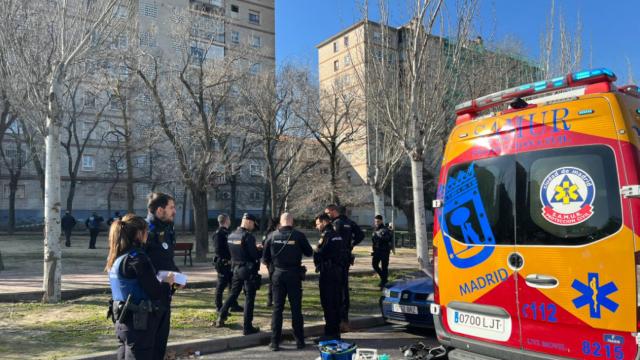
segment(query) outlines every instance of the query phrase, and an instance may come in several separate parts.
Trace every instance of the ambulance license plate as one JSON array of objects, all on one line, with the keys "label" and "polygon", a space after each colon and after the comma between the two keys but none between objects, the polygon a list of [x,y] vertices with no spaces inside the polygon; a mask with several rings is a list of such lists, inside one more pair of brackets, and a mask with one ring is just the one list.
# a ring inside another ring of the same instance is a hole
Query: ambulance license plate
[{"label": "ambulance license plate", "polygon": [[505,319],[483,315],[469,313],[458,311],[454,311],[454,323],[465,327],[497,332],[502,333],[505,329]]},{"label": "ambulance license plate", "polygon": [[406,305],[394,304],[396,303],[392,304],[392,310],[393,312],[418,315],[418,307],[416,306]]}]

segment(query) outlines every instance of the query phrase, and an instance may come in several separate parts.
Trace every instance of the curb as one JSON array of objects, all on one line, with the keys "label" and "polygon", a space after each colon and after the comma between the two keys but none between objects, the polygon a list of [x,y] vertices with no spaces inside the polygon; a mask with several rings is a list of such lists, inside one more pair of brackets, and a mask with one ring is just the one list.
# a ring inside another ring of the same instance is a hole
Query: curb
[{"label": "curb", "polygon": [[[270,331],[245,336],[241,335],[232,335],[221,337],[214,339],[199,339],[180,342],[169,343],[167,347],[168,351],[175,351],[177,355],[181,356],[194,353],[195,351],[199,351],[201,355],[225,351],[233,350],[269,344],[271,333]],[[350,322],[350,327],[354,330],[365,329],[385,324],[385,320],[379,315],[354,318]],[[116,351],[110,351],[77,356],[66,358],[69,360],[113,360],[116,356]],[[324,323],[319,322],[304,326],[305,338],[322,335],[324,328]],[[283,338],[292,338],[293,334],[291,329],[287,330],[283,329]]]},{"label": "curb", "polygon": [[[38,291],[20,292],[0,294],[0,303],[7,303],[27,301],[41,301],[44,293],[41,289]],[[70,300],[89,295],[102,294],[110,294],[111,291],[109,286],[102,287],[97,287],[82,289],[61,290],[61,300]],[[216,280],[210,281],[200,281],[187,284],[189,289],[214,288],[217,284]],[[373,274],[374,270],[361,269],[351,271],[350,274],[359,275]],[[318,273],[307,273],[307,281],[318,279]],[[262,284],[268,284],[268,277],[264,276],[262,280]]]}]

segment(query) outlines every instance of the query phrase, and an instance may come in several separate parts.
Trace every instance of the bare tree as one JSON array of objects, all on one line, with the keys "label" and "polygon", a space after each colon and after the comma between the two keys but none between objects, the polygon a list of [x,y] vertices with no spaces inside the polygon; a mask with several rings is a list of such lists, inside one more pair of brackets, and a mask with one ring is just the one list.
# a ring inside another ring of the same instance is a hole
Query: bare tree
[{"label": "bare tree", "polygon": [[3,3],[4,16],[3,27],[0,31],[0,45],[11,49],[14,61],[13,71],[19,73],[29,88],[28,100],[36,106],[46,105],[45,147],[46,151],[44,207],[45,221],[43,302],[56,302],[60,301],[61,251],[59,242],[60,230],[60,187],[59,160],[60,132],[63,114],[62,103],[65,81],[71,66],[85,58],[87,54],[101,48],[103,44],[126,25],[126,21],[118,21],[116,7],[121,6],[131,9],[133,0],[112,0],[84,2],[79,0],[45,1],[31,1],[27,2],[8,0]]},{"label": "bare tree", "polygon": [[[466,45],[476,5],[476,0],[461,1],[457,7],[457,17],[452,21],[457,27],[452,35],[456,42],[433,34],[434,25],[439,18],[443,28],[438,31],[445,36],[451,31],[443,26],[449,22],[442,14],[443,0],[411,0],[410,4],[411,18],[408,23],[396,31],[388,25],[388,17],[384,15],[382,25],[367,21],[365,32],[373,54],[368,64],[368,71],[373,71],[370,76],[361,75],[366,88],[362,91],[373,100],[367,103],[374,105],[385,128],[410,159],[411,169],[417,256],[422,269],[428,269],[428,240],[424,196],[423,171],[426,158],[438,156],[443,146],[442,141],[448,128],[447,122],[453,106],[450,100],[452,91],[456,89],[457,73],[462,51]],[[401,59],[396,60],[391,57],[393,51],[384,43],[395,36],[402,36],[402,44],[397,51]],[[388,13],[388,1],[381,1],[381,13]]]},{"label": "bare tree", "polygon": [[556,7],[555,0],[552,0],[551,3],[545,31],[541,36],[541,62],[542,74],[544,78],[563,75],[576,70],[582,65],[582,58],[583,54],[582,43],[582,22],[580,14],[577,12],[576,29],[573,31],[568,30],[565,17],[561,8],[556,18]]}]

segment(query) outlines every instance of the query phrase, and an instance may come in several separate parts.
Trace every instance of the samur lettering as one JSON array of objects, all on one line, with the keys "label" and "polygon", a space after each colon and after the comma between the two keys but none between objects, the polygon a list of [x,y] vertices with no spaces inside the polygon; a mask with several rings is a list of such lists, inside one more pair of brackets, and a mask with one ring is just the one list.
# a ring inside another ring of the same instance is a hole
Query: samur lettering
[{"label": "samur lettering", "polygon": [[475,148],[472,152],[474,156],[483,156],[491,154],[499,154],[503,152],[503,146],[507,146],[514,150],[521,151],[531,148],[537,147],[560,146],[569,143],[570,141],[566,134],[571,128],[571,124],[568,123],[569,110],[566,108],[561,108],[548,111],[534,113],[524,116],[519,115],[512,118],[501,119],[497,119],[491,124],[480,124],[475,127],[474,134],[483,136],[492,135],[498,135],[504,132],[515,131],[515,142],[506,142],[497,138],[490,137],[489,145],[481,148]]},{"label": "samur lettering", "polygon": [[509,275],[506,269],[501,268],[493,272],[485,274],[460,285],[459,284],[460,295],[464,296],[480,290],[492,285],[496,285],[508,279]]}]

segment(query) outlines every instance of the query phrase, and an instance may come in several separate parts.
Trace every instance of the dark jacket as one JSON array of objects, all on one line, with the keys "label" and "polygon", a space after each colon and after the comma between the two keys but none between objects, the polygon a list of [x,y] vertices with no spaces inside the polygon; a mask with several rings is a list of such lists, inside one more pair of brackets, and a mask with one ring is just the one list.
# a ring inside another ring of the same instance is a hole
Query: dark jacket
[{"label": "dark jacket", "polygon": [[321,234],[321,238],[314,255],[314,261],[317,265],[329,262],[334,266],[342,264],[342,255],[345,247],[343,238],[330,226],[327,226]]},{"label": "dark jacket", "polygon": [[212,237],[213,246],[214,258],[216,257],[222,260],[230,260],[231,258],[227,241],[228,241],[229,231],[228,229],[223,227],[219,227]]},{"label": "dark jacket", "polygon": [[342,237],[345,242],[344,245],[350,248],[348,249],[350,250],[355,246],[359,244],[364,238],[364,234],[360,227],[354,222],[350,219],[344,215],[338,215],[340,216],[332,220],[332,224],[336,232]]},{"label": "dark jacket", "polygon": [[156,276],[156,271],[149,257],[142,249],[134,253],[129,255],[123,261],[119,272],[126,278],[137,278],[140,285],[151,300],[157,300],[164,304],[169,302],[171,292],[171,288],[169,284],[164,282],[159,282]]},{"label": "dark jacket", "polygon": [[61,225],[63,230],[67,230],[69,231],[73,229],[77,223],[76,219],[71,215],[70,214],[66,214],[62,217],[61,221]]},{"label": "dark jacket", "polygon": [[151,260],[151,262],[157,271],[163,270],[180,272],[174,261],[174,252],[176,241],[175,232],[172,223],[166,223],[159,220],[152,214],[148,214],[146,220],[149,225],[149,232],[145,250]]},{"label": "dark jacket", "polygon": [[289,226],[285,226],[269,234],[266,240],[263,251],[263,263],[268,264],[273,264],[276,268],[291,269],[298,269],[302,263],[302,255],[308,257],[313,255],[313,250],[307,238],[302,232],[295,230]]},{"label": "dark jacket", "polygon": [[100,225],[104,220],[101,216],[97,215],[92,215],[86,219],[85,222],[85,226],[90,230],[100,230]]},{"label": "dark jacket", "polygon": [[242,227],[238,227],[235,231],[230,234],[228,238],[228,245],[231,256],[232,264],[237,265],[248,265],[255,268],[256,272],[259,267],[260,255],[256,246],[256,239],[252,234]]},{"label": "dark jacket", "polygon": [[382,224],[375,228],[372,237],[372,247],[374,252],[390,252],[393,247],[393,237],[391,231],[386,225]]}]

